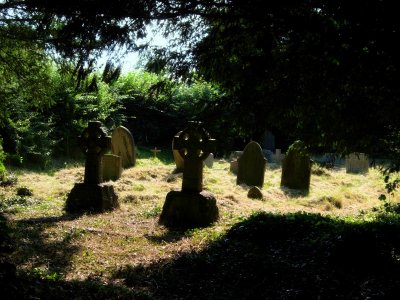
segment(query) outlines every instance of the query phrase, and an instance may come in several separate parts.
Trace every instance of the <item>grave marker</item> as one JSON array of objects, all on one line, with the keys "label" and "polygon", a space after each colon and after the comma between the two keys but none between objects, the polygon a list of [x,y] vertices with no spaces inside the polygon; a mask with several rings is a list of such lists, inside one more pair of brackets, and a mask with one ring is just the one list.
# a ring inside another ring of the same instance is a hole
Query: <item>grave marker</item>
[{"label": "grave marker", "polygon": [[[182,156],[180,155],[179,151],[174,148],[174,138],[172,141],[172,150],[174,159],[176,166],[176,172],[183,172],[184,168],[184,160]],[[182,132],[183,131],[179,131],[175,136],[179,136]]]},{"label": "grave marker", "polygon": [[288,188],[301,190],[308,191],[310,186],[311,170],[312,162],[309,156],[306,151],[304,144],[300,141],[296,141],[289,148],[285,157],[282,161],[282,165],[281,186],[284,186]]},{"label": "grave marker", "polygon": [[197,122],[191,121],[184,130],[174,137],[173,146],[175,150],[177,150],[184,160],[184,166],[182,184],[182,191],[170,191],[167,195],[159,221],[162,224],[168,227],[181,227],[190,228],[207,226],[218,219],[219,213],[216,204],[216,200],[212,193],[202,190],[203,168],[203,161],[211,152],[215,151],[215,140],[210,138],[209,134],[202,126],[201,122]]},{"label": "grave marker", "polygon": [[367,155],[363,153],[352,153],[348,155],[347,154],[345,162],[346,168],[346,173],[359,174],[364,174],[369,172],[369,160]]},{"label": "grave marker", "polygon": [[69,212],[92,211],[99,212],[112,209],[118,206],[117,198],[112,185],[102,184],[103,180],[102,173],[102,156],[110,147],[111,138],[107,136],[99,121],[91,121],[88,125],[79,138],[82,150],[85,155],[85,168],[84,183],[76,183],[68,196],[66,204],[66,210]]},{"label": "grave marker", "polygon": [[119,179],[121,177],[122,173],[122,162],[121,157],[113,154],[104,154],[102,158],[103,181],[107,181],[112,180],[114,181]]},{"label": "grave marker", "polygon": [[135,146],[133,137],[130,131],[126,127],[120,126],[113,130],[112,134],[111,143],[111,147],[112,153],[121,157],[122,161],[122,167],[127,168],[135,166],[136,160]]},{"label": "grave marker", "polygon": [[262,188],[264,181],[264,177],[266,165],[266,160],[264,157],[262,150],[260,146],[257,142],[252,141],[246,145],[242,155],[238,159],[238,164],[237,183],[238,185],[243,183],[249,186],[257,186]]}]

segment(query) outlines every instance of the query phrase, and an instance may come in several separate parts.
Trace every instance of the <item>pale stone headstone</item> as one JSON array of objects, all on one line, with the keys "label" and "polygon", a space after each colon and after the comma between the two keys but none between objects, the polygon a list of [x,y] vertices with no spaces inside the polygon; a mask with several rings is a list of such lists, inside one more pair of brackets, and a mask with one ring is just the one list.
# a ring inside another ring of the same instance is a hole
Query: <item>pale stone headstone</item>
[{"label": "pale stone headstone", "polygon": [[[179,152],[179,150],[175,149],[174,146],[174,138],[172,141],[172,150],[174,159],[176,166],[176,171],[179,172],[183,172],[184,168],[184,160],[183,158]],[[183,131],[179,131],[175,136],[179,136],[182,132]]]},{"label": "pale stone headstone", "polygon": [[238,159],[238,166],[237,183],[238,185],[243,183],[250,186],[257,186],[262,188],[264,181],[264,177],[266,165],[266,160],[264,157],[262,150],[260,146],[257,142],[253,141],[246,145],[242,155]]},{"label": "pale stone headstone", "polygon": [[114,181],[119,179],[121,177],[122,171],[122,161],[121,157],[113,154],[104,154],[102,158],[103,179],[103,181],[107,181],[112,180]]},{"label": "pale stone headstone", "polygon": [[210,153],[206,158],[204,161],[204,165],[208,167],[208,168],[212,168],[214,160],[214,156],[213,153]]},{"label": "pale stone headstone", "polygon": [[285,155],[281,153],[281,149],[276,149],[274,154],[272,154],[272,161],[275,163],[281,163],[285,156]]},{"label": "pale stone headstone", "polygon": [[345,162],[346,168],[346,173],[350,173],[359,174],[359,173],[364,174],[369,172],[369,160],[367,155],[363,153],[352,153],[348,155],[347,154]]},{"label": "pale stone headstone", "polygon": [[285,157],[282,161],[282,165],[281,186],[284,186],[288,188],[301,190],[308,191],[310,186],[311,170],[312,162],[306,151],[304,144],[300,141],[297,141],[289,148]]},{"label": "pale stone headstone", "polygon": [[234,160],[230,162],[230,172],[231,172],[236,175],[237,175],[238,169],[238,161],[236,160]]},{"label": "pale stone headstone", "polygon": [[130,131],[126,128],[121,125],[113,130],[112,134],[111,147],[112,153],[116,155],[121,157],[122,163],[122,167],[125,168],[133,167],[136,162],[136,157],[134,140],[132,135]]}]

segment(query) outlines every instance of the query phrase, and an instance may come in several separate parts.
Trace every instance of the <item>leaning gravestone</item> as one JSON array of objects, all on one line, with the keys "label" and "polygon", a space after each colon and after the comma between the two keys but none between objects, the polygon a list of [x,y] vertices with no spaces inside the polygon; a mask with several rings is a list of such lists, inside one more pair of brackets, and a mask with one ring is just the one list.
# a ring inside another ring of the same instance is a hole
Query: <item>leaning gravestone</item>
[{"label": "leaning gravestone", "polygon": [[175,172],[183,172],[184,168],[184,160],[180,153],[178,152],[180,151],[174,148],[174,143],[175,137],[177,137],[183,132],[181,131],[175,135],[173,140],[172,141],[172,150],[174,159],[176,166]]},{"label": "leaning gravestone", "polygon": [[282,161],[282,165],[281,186],[284,186],[288,188],[301,190],[308,191],[310,186],[311,170],[312,162],[302,141],[295,141],[289,148],[284,159]]},{"label": "leaning gravestone", "polygon": [[102,175],[102,156],[110,147],[111,138],[107,136],[100,122],[93,122],[88,123],[88,128],[85,129],[79,139],[82,150],[85,155],[85,168],[84,183],[76,183],[68,196],[66,203],[66,211],[71,212],[83,212],[85,211],[100,212],[107,210],[111,210],[118,207],[117,195],[115,193],[112,185],[102,184],[103,180]]},{"label": "leaning gravestone", "polygon": [[113,154],[121,157],[122,161],[122,167],[127,168],[135,166],[136,159],[134,139],[130,131],[126,127],[120,126],[113,130],[112,134],[111,143],[111,149]]},{"label": "leaning gravestone", "polygon": [[121,177],[122,173],[122,161],[121,157],[113,154],[104,154],[102,158],[102,167],[103,181],[107,181],[112,180],[114,181],[119,179]]},{"label": "leaning gravestone", "polygon": [[211,139],[207,131],[201,126],[201,122],[190,121],[188,126],[178,135],[174,137],[174,149],[179,151],[184,160],[184,166],[182,184],[182,191],[172,191],[168,193],[160,216],[159,223],[169,227],[178,227],[191,228],[207,226],[216,221],[219,216],[216,200],[212,193],[202,190],[203,166],[203,161],[209,154],[215,150],[215,140]]},{"label": "leaning gravestone", "polygon": [[262,150],[260,146],[257,142],[253,141],[246,145],[242,155],[238,159],[238,163],[237,184],[245,184],[249,186],[257,186],[262,188],[264,181],[264,177],[266,165],[266,160],[264,157]]},{"label": "leaning gravestone", "polygon": [[364,174],[369,172],[369,160],[367,155],[363,153],[352,153],[347,156],[346,157],[345,163],[346,167],[346,173],[361,174],[359,173]]}]

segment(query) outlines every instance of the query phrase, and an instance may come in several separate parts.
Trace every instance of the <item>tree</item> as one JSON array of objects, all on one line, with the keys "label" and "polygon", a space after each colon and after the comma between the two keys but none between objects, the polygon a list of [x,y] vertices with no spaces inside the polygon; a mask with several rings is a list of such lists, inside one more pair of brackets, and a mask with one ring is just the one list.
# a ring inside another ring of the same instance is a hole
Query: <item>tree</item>
[{"label": "tree", "polygon": [[[47,0],[11,0],[0,6],[0,12],[11,8],[21,13],[42,40],[66,57],[74,58],[78,64],[80,72],[84,72],[83,66],[105,48],[111,49],[121,42],[134,49],[140,49],[139,40],[146,35],[146,25],[157,20],[167,33],[175,33],[177,47],[162,52],[171,72],[175,70],[180,78],[187,73],[194,71],[209,80],[220,83],[230,95],[230,101],[220,106],[230,113],[237,126],[248,132],[273,126],[296,138],[301,138],[314,147],[345,152],[356,150],[372,152],[387,151],[387,143],[400,128],[398,120],[398,90],[396,82],[399,77],[399,48],[394,44],[400,33],[400,22],[396,16],[394,4],[388,1],[376,0],[333,1],[311,0],[301,2],[289,0],[275,2],[236,0],[217,1],[201,0],[193,1],[164,0],[114,1],[110,3],[86,0],[73,0],[65,4]],[[21,18],[9,18],[9,22],[21,22]],[[259,132],[252,132],[254,138]]]}]

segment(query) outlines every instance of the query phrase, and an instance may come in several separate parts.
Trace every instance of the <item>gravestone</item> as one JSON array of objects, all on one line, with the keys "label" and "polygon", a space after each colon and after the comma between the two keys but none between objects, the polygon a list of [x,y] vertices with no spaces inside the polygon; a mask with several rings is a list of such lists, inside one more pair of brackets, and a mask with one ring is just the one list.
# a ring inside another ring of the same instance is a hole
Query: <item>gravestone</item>
[{"label": "gravestone", "polygon": [[113,154],[104,154],[102,158],[102,167],[103,181],[107,181],[112,180],[114,181],[119,179],[121,177],[122,173],[122,162],[121,157]]},{"label": "gravestone", "polygon": [[281,163],[285,156],[285,155],[281,153],[281,149],[276,149],[274,154],[272,154],[272,162],[277,163]]},{"label": "gravestone", "polygon": [[237,160],[243,153],[243,151],[232,151],[229,157],[229,161]]},{"label": "gravestone", "polygon": [[136,160],[135,146],[133,137],[130,131],[126,127],[120,126],[113,130],[112,134],[111,143],[111,149],[113,154],[121,157],[122,161],[122,167],[127,168],[135,166]]},{"label": "gravestone", "polygon": [[238,161],[236,160],[234,160],[230,162],[230,172],[231,172],[236,175],[237,175],[238,169]]},{"label": "gravestone", "polygon": [[210,153],[206,158],[204,161],[204,165],[208,167],[208,168],[212,168],[214,160],[214,156],[213,153]]},{"label": "gravestone", "polygon": [[270,130],[266,130],[263,135],[262,138],[261,145],[262,149],[270,150],[270,151],[274,152],[275,150],[275,137]]},{"label": "gravestone", "polygon": [[255,199],[262,199],[263,197],[263,196],[262,192],[260,188],[256,186],[252,186],[249,190],[247,196],[248,198]]},{"label": "gravestone", "polygon": [[252,141],[246,145],[242,155],[238,159],[238,163],[237,184],[239,185],[244,183],[249,186],[257,186],[262,188],[264,181],[264,177],[266,165],[266,160],[264,157],[262,150],[260,146],[257,142]]},{"label": "gravestone", "polygon": [[369,172],[369,160],[367,155],[363,153],[352,153],[348,155],[347,154],[345,162],[346,168],[346,173],[359,174],[364,174]]},{"label": "gravestone", "polygon": [[184,160],[179,151],[174,148],[174,141],[175,137],[179,136],[182,132],[183,131],[181,131],[177,133],[172,141],[172,150],[174,159],[176,166],[175,172],[183,172],[184,168]]},{"label": "gravestone", "polygon": [[100,212],[118,207],[118,201],[112,185],[102,184],[103,180],[102,173],[102,156],[110,148],[111,138],[107,136],[100,122],[92,121],[88,125],[79,138],[80,145],[85,156],[85,168],[84,183],[76,183],[68,196],[66,203],[66,211],[71,212],[82,212],[87,211],[96,212]]},{"label": "gravestone", "polygon": [[300,141],[296,141],[293,145],[289,147],[285,157],[282,161],[281,185],[291,189],[296,189],[306,191],[308,191],[310,186],[311,170],[312,162],[309,156],[306,151],[304,144]]},{"label": "gravestone", "polygon": [[168,227],[178,227],[191,228],[207,226],[216,221],[219,216],[216,200],[212,193],[202,190],[203,168],[203,161],[211,152],[215,151],[215,140],[210,138],[209,134],[202,126],[201,122],[191,121],[184,130],[174,137],[174,149],[177,150],[184,160],[184,166],[182,184],[182,191],[172,191],[168,193],[160,216],[159,223]]}]

